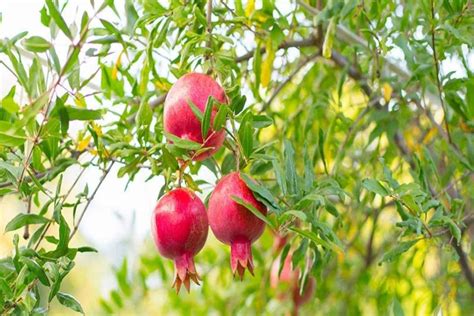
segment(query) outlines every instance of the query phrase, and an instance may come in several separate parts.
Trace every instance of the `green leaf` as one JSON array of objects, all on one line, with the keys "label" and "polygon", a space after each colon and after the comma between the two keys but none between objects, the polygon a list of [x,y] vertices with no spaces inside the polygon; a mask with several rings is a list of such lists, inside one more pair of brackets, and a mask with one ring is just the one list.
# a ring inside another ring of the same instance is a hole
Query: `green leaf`
[{"label": "green leaf", "polygon": [[6,226],[5,228],[5,232],[16,230],[26,225],[31,224],[40,224],[49,222],[49,220],[44,217],[41,216],[36,214],[19,214],[11,220]]},{"label": "green leaf", "polygon": [[175,157],[165,148],[163,148],[162,151],[162,159],[164,168],[168,168],[173,171],[177,170],[179,166],[177,161]]},{"label": "green leaf", "polygon": [[410,240],[412,241],[402,242],[392,249],[386,253],[384,255],[382,259],[379,264],[381,264],[385,262],[389,262],[400,256],[403,253],[407,251],[419,241],[420,240]]},{"label": "green leaf", "polygon": [[289,230],[294,232],[303,237],[311,241],[317,245],[321,245],[329,249],[335,250],[338,251],[342,251],[342,249],[338,247],[334,244],[328,242],[320,238],[314,233],[310,231],[303,230],[295,227],[290,227]]},{"label": "green leaf", "polygon": [[374,179],[364,179],[362,182],[363,187],[372,192],[382,196],[386,196],[390,194],[389,193],[387,189],[378,181]]},{"label": "green leaf", "polygon": [[291,143],[289,140],[285,139],[284,142],[284,151],[285,167],[285,171],[288,189],[289,194],[293,195],[298,193],[298,182],[297,178],[296,169],[295,152]]},{"label": "green leaf", "polygon": [[304,222],[306,222],[307,218],[307,216],[303,211],[295,210],[287,210],[289,211],[285,211],[284,214],[286,216],[290,215],[296,217],[300,219]]},{"label": "green leaf", "polygon": [[149,126],[153,118],[153,112],[148,102],[145,101],[141,102],[141,103],[137,113],[136,119],[136,123],[138,127],[143,126]]},{"label": "green leaf", "polygon": [[273,124],[273,119],[270,117],[266,115],[254,115],[253,118],[253,127],[259,129],[267,127]]},{"label": "green leaf", "polygon": [[19,260],[23,262],[28,266],[28,269],[36,275],[40,282],[46,286],[50,286],[50,284],[49,280],[46,275],[46,274],[41,266],[35,261],[31,259],[26,257],[23,257]]},{"label": "green leaf", "polygon": [[191,99],[189,99],[188,102],[187,102],[190,107],[192,111],[195,115],[199,121],[200,122],[204,121],[203,120],[203,114],[199,108],[195,105]]},{"label": "green leaf", "polygon": [[260,85],[261,79],[262,61],[261,46],[259,45],[258,44],[255,50],[253,61],[253,68],[255,76],[255,80],[254,91],[258,91]]},{"label": "green leaf", "polygon": [[56,297],[61,304],[73,310],[82,314],[84,314],[84,312],[80,304],[72,295],[60,292],[58,292]]},{"label": "green leaf", "polygon": [[228,112],[229,110],[227,106],[225,105],[221,105],[214,119],[213,125],[213,129],[216,131],[218,131],[222,129],[226,121]]},{"label": "green leaf", "polygon": [[203,141],[207,139],[208,132],[210,127],[212,111],[213,110],[214,100],[210,95],[207,101],[203,117],[201,124],[201,130]]},{"label": "green leaf", "polygon": [[263,186],[256,182],[251,178],[247,175],[243,173],[240,173],[240,177],[255,194],[255,198],[266,205],[267,207],[276,212],[279,213],[281,209],[273,196],[270,191]]},{"label": "green leaf", "polygon": [[17,113],[20,108],[20,107],[14,100],[14,98],[16,90],[16,86],[13,86],[10,90],[8,94],[2,99],[1,104],[2,108],[4,108],[8,113],[13,114]]},{"label": "green leaf", "polygon": [[287,185],[285,176],[283,172],[283,170],[280,164],[277,160],[272,160],[272,164],[278,184],[281,190],[283,195],[286,195],[287,191]]},{"label": "green leaf", "polygon": [[404,312],[402,307],[398,299],[395,298],[393,301],[393,315],[396,316],[404,316]]},{"label": "green leaf", "polygon": [[13,125],[13,124],[7,122],[1,121],[0,122],[0,145],[10,147],[14,147],[22,145],[26,140],[25,130],[21,129],[15,129]]},{"label": "green leaf", "polygon": [[75,107],[69,106],[65,106],[64,108],[66,109],[67,113],[68,121],[72,121],[76,120],[87,121],[98,120],[102,118],[103,112],[102,110],[93,110]]},{"label": "green leaf", "polygon": [[231,153],[230,153],[226,155],[223,161],[221,166],[221,170],[223,175],[227,174],[235,170],[236,167],[236,163],[234,155]]},{"label": "green leaf", "polygon": [[49,95],[48,93],[44,93],[40,96],[30,104],[28,106],[24,107],[22,111],[23,115],[22,119],[15,124],[16,125],[18,129],[24,129],[24,128],[29,122],[35,118],[37,114],[38,114],[48,101],[49,99]]},{"label": "green leaf", "polygon": [[242,96],[238,96],[232,99],[231,108],[234,114],[236,115],[240,113],[243,109],[245,105],[246,101],[246,96],[244,95]]},{"label": "green leaf", "polygon": [[68,56],[68,58],[61,72],[62,75],[67,74],[68,74],[70,70],[75,69],[74,66],[80,67],[79,66],[79,58],[80,46],[74,46],[72,49],[71,47]]},{"label": "green leaf", "polygon": [[25,48],[26,49],[33,52],[44,52],[48,50],[51,46],[51,43],[39,36],[33,36],[28,38],[23,41],[23,44]]},{"label": "green leaf", "polygon": [[86,246],[81,247],[77,248],[77,251],[82,253],[91,252],[98,253],[98,250],[92,247]]},{"label": "green leaf", "polygon": [[279,263],[278,276],[280,276],[284,266],[285,261],[288,255],[291,248],[291,246],[290,244],[286,244],[283,249],[279,257]]},{"label": "green leaf", "polygon": [[56,24],[63,32],[68,38],[72,40],[73,36],[67,25],[65,21],[56,7],[52,0],[45,0],[47,6],[49,11],[50,16],[51,16]]},{"label": "green leaf", "polygon": [[444,216],[444,219],[446,223],[449,228],[451,233],[454,237],[455,238],[457,243],[459,244],[461,241],[462,235],[461,230],[452,219],[446,216]]},{"label": "green leaf", "polygon": [[183,149],[192,150],[197,150],[201,148],[201,144],[195,142],[190,140],[180,138],[172,134],[168,133],[165,132],[165,135],[168,140],[178,147]]},{"label": "green leaf", "polygon": [[322,56],[326,58],[331,58],[332,52],[333,43],[336,29],[336,23],[337,25],[336,18],[332,17],[327,28],[323,44],[322,52]]},{"label": "green leaf", "polygon": [[324,145],[325,139],[323,130],[320,127],[319,131],[318,144],[319,153],[323,163],[326,175],[327,173],[328,175],[328,171],[325,157],[324,150]]},{"label": "green leaf", "polygon": [[275,229],[275,228],[272,222],[270,222],[268,218],[252,205],[248,203],[239,197],[234,195],[232,195],[231,198],[237,203],[245,207],[250,211],[257,217],[268,225],[270,228]]},{"label": "green leaf", "polygon": [[249,158],[253,151],[253,135],[252,120],[252,116],[250,112],[248,112],[244,117],[244,118],[239,128],[238,134],[240,143],[242,147],[243,153],[247,158]]}]

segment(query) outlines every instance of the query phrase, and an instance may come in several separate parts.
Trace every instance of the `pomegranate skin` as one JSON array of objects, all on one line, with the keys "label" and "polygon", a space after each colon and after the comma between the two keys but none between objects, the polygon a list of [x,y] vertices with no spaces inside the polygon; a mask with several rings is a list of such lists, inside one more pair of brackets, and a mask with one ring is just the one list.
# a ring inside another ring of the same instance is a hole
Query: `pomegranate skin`
[{"label": "pomegranate skin", "polygon": [[208,216],[211,229],[218,240],[226,244],[231,246],[231,264],[233,275],[237,272],[242,280],[246,268],[253,274],[253,261],[251,248],[251,244],[260,237],[263,232],[266,224],[245,207],[232,200],[232,196],[236,196],[257,209],[265,216],[267,213],[267,209],[262,203],[256,200],[253,193],[241,178],[239,172],[233,172],[223,177],[218,183],[209,200],[208,209]]},{"label": "pomegranate skin", "polygon": [[204,204],[191,190],[183,188],[179,188],[171,191],[164,195],[158,202],[152,216],[152,233],[155,243],[160,254],[165,257],[174,260],[175,266],[175,280],[173,285],[179,293],[181,285],[184,284],[189,293],[190,279],[199,285],[199,277],[195,269],[193,257],[202,249],[206,241],[208,233],[208,220]]},{"label": "pomegranate skin", "polygon": [[193,156],[193,160],[200,161],[212,156],[223,144],[225,137],[225,130],[215,131],[211,128],[218,109],[214,108],[211,114],[211,122],[208,134],[203,137],[201,130],[201,123],[192,110],[188,102],[189,100],[204,113],[208,98],[211,96],[221,103],[227,103],[227,98],[223,89],[216,81],[207,75],[196,73],[189,73],[178,79],[169,91],[165,100],[164,107],[164,130],[168,133],[172,134],[180,138],[190,140],[202,144],[202,148],[211,148],[197,156]]}]

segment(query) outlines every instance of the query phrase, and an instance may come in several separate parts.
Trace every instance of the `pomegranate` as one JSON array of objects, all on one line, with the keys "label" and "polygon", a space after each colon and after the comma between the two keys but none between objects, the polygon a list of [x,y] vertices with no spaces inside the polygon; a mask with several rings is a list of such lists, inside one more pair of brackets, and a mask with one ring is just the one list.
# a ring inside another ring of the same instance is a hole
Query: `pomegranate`
[{"label": "pomegranate", "polygon": [[233,196],[237,197],[259,210],[262,214],[266,215],[267,211],[265,206],[256,200],[253,193],[241,178],[239,172],[233,172],[223,177],[218,183],[209,200],[208,215],[211,229],[218,240],[231,246],[231,264],[233,275],[237,272],[242,280],[246,269],[248,269],[253,276],[253,261],[251,248],[251,244],[260,237],[264,230],[265,226],[264,222],[257,217],[250,211],[246,207],[239,204],[232,199]]},{"label": "pomegranate", "polygon": [[[293,315],[297,315],[299,308],[310,300],[314,293],[315,289],[315,281],[313,277],[308,278],[302,293],[300,293],[300,288],[298,284],[300,274],[300,270],[292,268],[292,253],[290,252],[286,258],[280,274],[278,275],[280,264],[280,257],[277,258],[272,265],[270,279],[270,284],[272,288],[277,289],[281,284],[287,290],[291,291],[291,296],[294,306]],[[288,297],[288,291],[278,293],[278,299],[282,300]]]},{"label": "pomegranate", "polygon": [[179,188],[171,191],[164,195],[158,202],[152,216],[152,232],[155,243],[160,254],[165,257],[174,260],[175,268],[175,278],[173,286],[178,293],[183,283],[189,292],[191,280],[198,284],[200,279],[194,265],[194,257],[203,247],[207,238],[208,232],[208,220],[204,204],[191,190],[183,188]]},{"label": "pomegranate", "polygon": [[172,87],[167,94],[164,105],[164,130],[180,138],[190,140],[202,144],[202,148],[208,148],[210,149],[194,157],[193,160],[203,160],[215,153],[222,145],[225,138],[225,134],[224,130],[216,131],[212,129],[214,118],[217,113],[217,108],[213,109],[211,115],[211,124],[207,135],[202,135],[201,127],[201,123],[192,110],[190,101],[200,110],[204,113],[208,99],[211,96],[221,103],[227,103],[227,98],[223,89],[216,81],[207,75],[196,73],[189,73],[180,78]]}]

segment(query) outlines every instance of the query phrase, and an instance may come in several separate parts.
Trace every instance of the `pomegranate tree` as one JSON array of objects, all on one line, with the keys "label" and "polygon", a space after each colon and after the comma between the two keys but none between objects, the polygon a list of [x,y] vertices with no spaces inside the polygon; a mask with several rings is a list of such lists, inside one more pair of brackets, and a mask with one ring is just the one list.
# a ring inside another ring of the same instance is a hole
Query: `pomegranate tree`
[{"label": "pomegranate tree", "polygon": [[210,149],[194,157],[193,160],[202,160],[210,156],[218,150],[222,145],[225,138],[225,134],[224,130],[216,131],[212,129],[213,121],[217,111],[216,107],[213,108],[211,115],[210,127],[207,135],[202,135],[201,125],[200,121],[193,111],[191,106],[194,105],[202,112],[204,113],[209,96],[221,103],[227,103],[227,98],[223,89],[215,80],[206,75],[198,73],[190,73],[183,76],[172,86],[167,95],[164,106],[164,130],[169,133],[181,138],[202,144],[202,148],[208,148]]},{"label": "pomegranate tree", "polygon": [[191,190],[183,188],[179,188],[171,191],[164,195],[158,202],[152,216],[152,232],[154,240],[160,254],[167,258],[174,260],[175,268],[175,278],[173,286],[178,293],[183,283],[189,293],[190,283],[190,279],[199,285],[199,277],[194,264],[194,257],[203,247],[207,238],[208,232],[208,221],[205,207],[201,200]]},{"label": "pomegranate tree", "polygon": [[246,268],[253,274],[253,261],[252,257],[251,244],[260,237],[264,230],[265,226],[264,222],[257,217],[244,206],[236,202],[232,197],[236,197],[255,208],[266,216],[267,211],[265,206],[255,198],[253,193],[241,178],[239,172],[233,172],[223,177],[218,183],[209,200],[208,214],[210,226],[216,238],[222,242],[231,246],[231,264],[233,275],[237,272],[242,280]]}]

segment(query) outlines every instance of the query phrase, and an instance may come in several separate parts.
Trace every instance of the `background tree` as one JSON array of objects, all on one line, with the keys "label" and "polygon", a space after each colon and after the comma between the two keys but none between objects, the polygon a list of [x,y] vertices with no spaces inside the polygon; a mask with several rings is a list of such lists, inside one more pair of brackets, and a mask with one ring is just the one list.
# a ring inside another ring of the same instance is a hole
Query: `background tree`
[{"label": "background tree", "polygon": [[[277,257],[282,264],[291,252],[293,266],[300,268],[299,283],[302,289],[311,277],[316,280],[316,293],[302,310],[319,314],[367,313],[422,314],[438,312],[468,314],[474,312],[472,254],[474,138],[473,5],[470,0],[374,1],[253,1],[159,1],[155,0],[127,1],[119,7],[113,0],[86,2],[74,21],[63,17],[68,1],[45,0],[40,22],[50,30],[50,39],[24,33],[0,41],[2,71],[11,72],[18,81],[0,101],[0,195],[14,194],[25,203],[27,211],[11,219],[4,231],[13,232],[14,251],[0,260],[0,302],[2,313],[46,313],[52,299],[81,313],[81,304],[71,295],[61,291],[61,283],[73,269],[76,256],[95,250],[89,246],[72,244],[91,202],[114,165],[121,165],[117,175],[133,180],[139,170],[146,169],[151,177],[163,177],[166,185],[149,194],[160,196],[180,181],[206,198],[215,184],[206,173],[218,178],[238,168],[259,181],[250,188],[268,208],[267,231],[255,247],[255,277],[239,282],[231,278],[228,250],[211,238],[196,260],[204,285],[178,297],[169,287],[173,264],[159,257],[149,242],[140,258],[129,258],[116,273],[118,288],[100,300],[105,312],[148,312],[155,295],[166,298],[152,307],[164,313],[285,314],[295,308],[268,286],[272,263]],[[180,141],[162,133],[162,104],[173,81],[192,70],[209,74],[223,85],[231,102],[221,116],[227,118],[225,147],[210,159],[180,168],[178,162],[190,150],[199,150],[194,143]],[[79,172],[71,187],[62,185],[63,173],[72,166],[104,170],[97,187],[84,187],[80,195],[69,196],[84,172]],[[69,51],[63,56],[56,50],[55,41],[63,36],[70,40]],[[284,247],[271,247],[276,235],[287,238]],[[94,64],[94,71],[85,74],[83,64]]]}]

